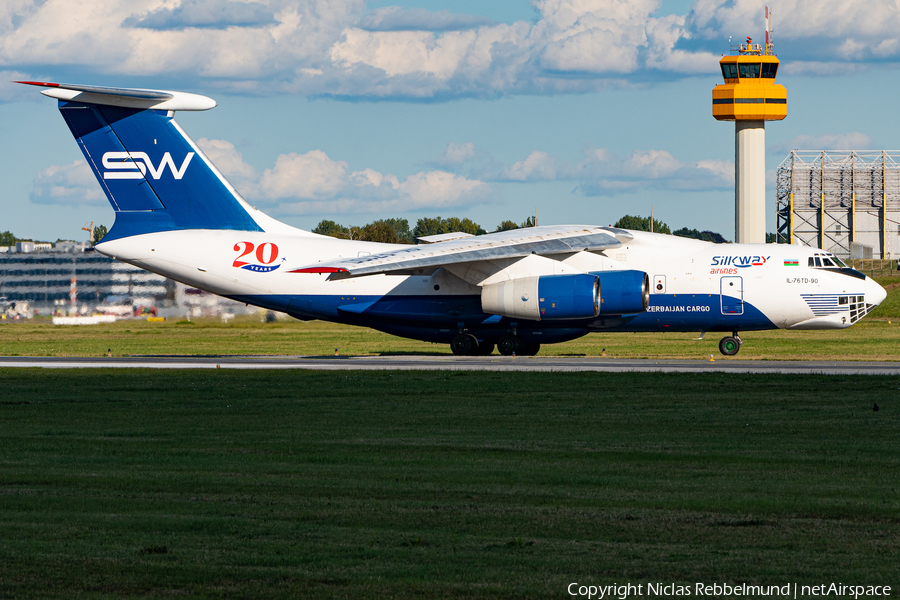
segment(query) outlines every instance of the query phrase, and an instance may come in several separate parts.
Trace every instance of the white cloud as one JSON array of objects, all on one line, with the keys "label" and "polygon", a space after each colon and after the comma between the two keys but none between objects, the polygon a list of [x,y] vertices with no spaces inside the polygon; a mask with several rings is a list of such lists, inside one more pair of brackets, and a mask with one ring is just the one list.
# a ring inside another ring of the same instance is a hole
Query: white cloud
[{"label": "white cloud", "polygon": [[175,7],[167,6],[153,10],[139,17],[135,16],[130,17],[123,22],[124,25],[151,29],[182,29],[190,27],[223,29],[234,26],[260,26],[274,23],[274,15],[263,4],[248,1],[216,0],[185,0]]},{"label": "white cloud", "polygon": [[86,162],[81,158],[70,164],[59,166],[50,166],[40,171],[34,181],[30,199],[32,203],[41,204],[60,204],[64,205],[103,204],[106,198],[99,185],[96,178]]},{"label": "white cloud", "polygon": [[474,158],[476,155],[474,144],[470,142],[460,144],[450,141],[444,151],[436,162],[439,164],[450,165],[458,165]]},{"label": "white cloud", "polygon": [[381,7],[362,17],[358,25],[361,29],[372,31],[408,31],[412,30],[423,31],[442,31],[468,29],[493,23],[490,19],[461,13],[453,13],[448,10],[443,10],[435,12],[420,8],[411,8],[398,6]]},{"label": "white cloud", "polygon": [[[0,4],[0,69],[19,69],[26,64],[39,71],[65,64],[102,75],[131,76],[163,75],[186,88],[224,88],[252,94],[292,93],[346,97],[447,99],[462,96],[492,97],[507,94],[577,93],[650,80],[664,72],[666,78],[714,72],[717,54],[699,46],[718,44],[732,34],[741,40],[749,28],[762,32],[761,5],[755,0],[696,0],[689,14],[656,16],[662,0],[533,0],[540,17],[535,22],[493,23],[472,15],[393,6],[366,11],[365,0],[148,0],[138,3],[115,0],[7,0]],[[791,45],[792,59],[785,68],[794,72],[845,73],[857,65],[900,61],[900,6],[895,2],[865,3],[860,0],[789,0],[778,8],[778,36]]]},{"label": "white cloud", "polygon": [[255,169],[243,160],[242,156],[231,142],[223,140],[200,138],[196,143],[216,167],[235,187],[243,195],[255,196],[259,193],[256,189],[258,183],[258,176]]},{"label": "white cloud", "polygon": [[639,150],[622,159],[605,148],[586,148],[582,160],[571,162],[561,162],[544,152],[534,151],[525,159],[502,169],[491,179],[501,181],[572,181],[577,183],[575,191],[588,196],[611,195],[645,189],[693,190],[705,190],[734,189],[734,166],[732,162],[713,159],[691,162],[681,161],[665,150]]},{"label": "white cloud", "polygon": [[22,85],[13,83],[15,81],[21,81],[29,79],[28,75],[20,71],[6,70],[0,70],[0,102],[4,101],[8,102],[17,101],[36,101],[44,98],[34,93],[34,88],[30,88]]},{"label": "white cloud", "polygon": [[435,208],[466,205],[486,196],[489,191],[487,184],[443,171],[419,172],[408,177],[400,186],[400,190],[408,203],[407,208]]},{"label": "white cloud", "polygon": [[[265,169],[261,174],[244,160],[230,141],[201,138],[197,143],[204,153],[242,195],[253,201],[268,205],[273,214],[334,214],[340,207],[360,213],[463,207],[490,198],[490,187],[482,181],[440,170],[424,171],[408,176],[403,182],[391,174],[384,174],[370,168],[350,172],[347,162],[333,160],[322,150],[313,150],[303,154],[293,153],[279,155],[273,167]],[[89,204],[102,203],[105,197],[85,160],[78,160],[69,165],[51,166],[41,171],[35,179],[31,196],[33,202],[43,204]]]},{"label": "white cloud", "polygon": [[556,178],[556,160],[547,153],[540,151],[533,151],[526,159],[517,162],[505,169],[504,169],[499,178],[513,181],[552,180]]},{"label": "white cloud", "polygon": [[343,190],[348,184],[347,174],[348,164],[342,161],[333,161],[323,152],[318,149],[302,154],[293,153],[280,155],[277,159],[274,167],[263,172],[260,183],[261,194],[267,199],[288,198],[321,199],[331,197]]},{"label": "white cloud", "polygon": [[733,161],[728,161],[715,159],[702,160],[697,162],[697,168],[705,170],[717,177],[730,186],[734,186],[735,174],[735,166]]},{"label": "white cloud", "polygon": [[773,147],[773,150],[779,153],[788,153],[792,150],[863,150],[872,149],[872,140],[868,135],[858,132],[853,132],[845,134],[826,134],[818,136],[799,135]]},{"label": "white cloud", "polygon": [[[898,32],[900,28],[900,6],[895,2],[865,2],[861,0],[788,0],[775,6],[775,30],[779,39],[791,44],[798,58],[817,60],[864,60],[889,57],[898,59]],[[710,39],[720,39],[724,36],[733,35],[740,40],[749,33],[758,42],[764,29],[762,3],[750,0],[695,0],[690,19],[690,27],[700,36]]]}]

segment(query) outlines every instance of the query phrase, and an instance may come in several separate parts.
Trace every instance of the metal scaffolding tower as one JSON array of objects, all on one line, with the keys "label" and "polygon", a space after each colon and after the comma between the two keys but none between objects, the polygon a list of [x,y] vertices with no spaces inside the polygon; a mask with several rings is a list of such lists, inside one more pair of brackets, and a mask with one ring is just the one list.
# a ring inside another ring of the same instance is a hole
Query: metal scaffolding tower
[{"label": "metal scaffolding tower", "polygon": [[777,172],[777,236],[780,243],[799,243],[831,252],[843,258],[858,259],[866,258],[889,259],[900,255],[900,151],[817,151],[795,150],[780,165]]}]

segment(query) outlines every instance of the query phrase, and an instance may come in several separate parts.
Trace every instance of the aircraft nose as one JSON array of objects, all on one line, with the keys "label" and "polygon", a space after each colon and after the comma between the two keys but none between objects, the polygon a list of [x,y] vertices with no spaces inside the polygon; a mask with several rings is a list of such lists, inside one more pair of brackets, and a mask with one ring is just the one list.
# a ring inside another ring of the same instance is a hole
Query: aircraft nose
[{"label": "aircraft nose", "polygon": [[866,277],[865,284],[865,304],[878,305],[885,300],[887,293],[885,289],[871,278]]}]

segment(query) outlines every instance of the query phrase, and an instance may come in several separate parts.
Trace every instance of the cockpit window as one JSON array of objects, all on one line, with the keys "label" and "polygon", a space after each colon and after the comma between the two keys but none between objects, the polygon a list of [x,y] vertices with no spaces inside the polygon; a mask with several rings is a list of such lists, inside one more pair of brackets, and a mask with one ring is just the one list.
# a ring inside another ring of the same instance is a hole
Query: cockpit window
[{"label": "cockpit window", "polygon": [[828,267],[833,267],[837,266],[827,257],[825,257],[821,260],[823,261],[823,266]]},{"label": "cockpit window", "polygon": [[815,266],[817,267],[821,267],[821,259],[817,256],[814,258],[815,262]]},{"label": "cockpit window", "polygon": [[848,268],[846,264],[841,261],[840,259],[835,256],[832,256],[831,259],[836,263],[838,267],[844,268]]},{"label": "cockpit window", "polygon": [[759,78],[760,75],[761,65],[760,63],[741,63],[738,65],[739,69],[739,77],[743,79],[746,78]]},{"label": "cockpit window", "polygon": [[721,68],[723,75],[725,79],[738,79],[738,71],[736,63],[725,63],[721,64]]},{"label": "cockpit window", "polygon": [[766,78],[775,79],[778,66],[777,63],[762,63],[762,70],[761,74],[762,78]]},{"label": "cockpit window", "polygon": [[812,268],[813,267],[815,266],[815,260],[813,257],[809,257],[808,260],[808,267]]}]

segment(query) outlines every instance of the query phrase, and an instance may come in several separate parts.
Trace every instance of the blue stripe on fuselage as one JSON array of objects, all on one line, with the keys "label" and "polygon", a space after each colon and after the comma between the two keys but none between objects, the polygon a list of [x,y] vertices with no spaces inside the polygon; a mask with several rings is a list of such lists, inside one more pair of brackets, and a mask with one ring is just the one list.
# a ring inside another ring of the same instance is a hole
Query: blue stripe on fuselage
[{"label": "blue stripe on fuselage", "polygon": [[[744,300],[742,314],[722,314],[722,297],[718,294],[655,294],[650,296],[650,302],[647,312],[631,315],[626,315],[619,319],[601,319],[590,324],[591,331],[734,331],[766,330],[778,328],[764,314],[751,304]],[[725,304],[733,306],[739,302],[736,298],[729,298]]]},{"label": "blue stripe on fuselage", "polygon": [[[742,331],[776,329],[775,325],[750,303],[743,302],[743,314],[722,314],[721,295],[651,295],[648,312],[638,314],[601,316],[595,319],[563,321],[531,321],[505,317],[485,323],[489,316],[482,311],[480,296],[398,296],[264,295],[230,296],[235,300],[287,313],[300,319],[318,319],[370,327],[407,337],[436,341],[451,337],[461,328],[501,332],[508,330],[514,322],[521,335],[527,331],[540,332],[548,343],[550,338],[573,339],[588,331],[652,332],[657,331]],[[738,301],[733,298],[729,305],[733,305]]]}]

